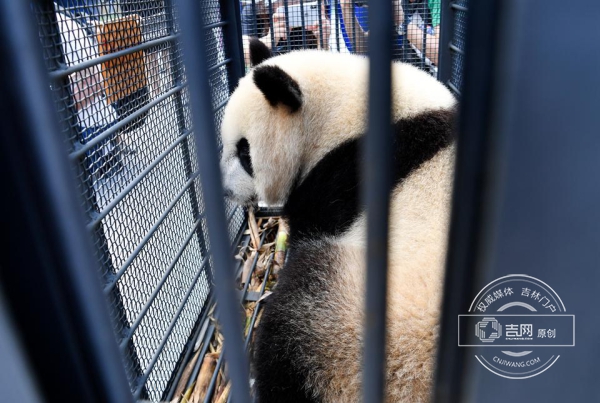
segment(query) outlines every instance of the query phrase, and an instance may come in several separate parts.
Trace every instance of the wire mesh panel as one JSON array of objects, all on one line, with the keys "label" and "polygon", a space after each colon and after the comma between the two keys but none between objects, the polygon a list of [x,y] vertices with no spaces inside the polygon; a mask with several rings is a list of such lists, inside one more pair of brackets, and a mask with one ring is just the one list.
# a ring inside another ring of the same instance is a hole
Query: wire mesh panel
[{"label": "wire mesh panel", "polygon": [[[250,37],[257,37],[276,53],[283,53],[299,49],[320,49],[361,54],[368,54],[367,40],[369,31],[368,20],[369,5],[367,0],[319,0],[315,1],[291,0],[243,0],[241,4],[241,17],[247,68],[249,63],[248,41]],[[433,74],[437,74],[438,53],[440,32],[440,8],[441,0],[391,0],[393,5],[394,18],[393,59],[405,62],[415,65]]]},{"label": "wire mesh panel", "polygon": [[452,65],[452,70],[450,79],[447,84],[456,94],[460,94],[462,86],[463,77],[462,73],[463,69],[466,32],[467,8],[468,0],[459,0],[451,2],[451,8],[454,12],[454,28],[452,40],[449,45],[451,53]]},{"label": "wire mesh panel", "polygon": [[[178,14],[170,1],[131,1],[48,0],[39,2],[34,9],[56,106],[63,129],[66,150],[77,169],[78,183],[104,284],[103,288],[111,304],[117,340],[122,351],[132,390],[136,396],[159,400],[170,383],[211,291],[212,276],[203,210],[190,114],[186,78],[179,42]],[[205,39],[210,61],[210,81],[217,129],[229,92],[219,1],[202,2],[208,25]],[[243,212],[231,205],[226,205],[232,242],[243,223]]]}]

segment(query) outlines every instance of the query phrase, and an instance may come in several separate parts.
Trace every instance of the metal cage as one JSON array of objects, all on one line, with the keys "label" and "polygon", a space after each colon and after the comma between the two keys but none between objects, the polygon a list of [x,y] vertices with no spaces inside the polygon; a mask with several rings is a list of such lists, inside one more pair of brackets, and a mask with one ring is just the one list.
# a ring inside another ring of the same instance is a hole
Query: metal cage
[{"label": "metal cage", "polygon": [[[189,105],[190,98],[180,42],[181,33],[176,7],[168,1],[89,2],[59,0],[38,3],[33,7],[56,108],[60,114],[61,134],[70,159],[79,167],[76,175],[86,217],[86,226],[93,239],[96,260],[102,277],[104,294],[109,300],[116,334],[134,396],[158,400],[167,391],[200,325],[200,319],[212,295],[213,271],[207,234],[206,220]],[[228,29],[221,19],[225,11],[219,1],[203,2],[204,27],[201,37],[205,42],[209,61],[208,72],[214,122],[218,129],[234,76],[230,70],[231,59],[223,46],[224,37],[236,34]],[[243,211],[228,203],[226,211],[231,243],[235,244],[244,220]]]},{"label": "metal cage", "polygon": [[[210,337],[211,329],[206,330],[207,310],[215,295],[213,287],[227,280],[215,278],[214,264],[226,265],[233,246],[240,242],[245,215],[238,207],[223,203],[215,178],[219,173],[203,174],[202,164],[210,164],[209,158],[196,159],[197,150],[211,149],[214,144],[200,135],[218,130],[229,94],[248,67],[246,46],[249,36],[261,37],[278,53],[305,48],[318,48],[341,52],[368,53],[367,35],[387,41],[377,27],[369,30],[369,22],[383,11],[394,15],[392,52],[378,62],[391,58],[412,63],[435,75],[438,71],[437,58],[440,23],[441,10],[438,3],[432,11],[426,2],[393,1],[384,11],[372,6],[370,15],[366,2],[322,1],[246,1],[210,0],[197,5],[182,1],[180,9],[170,1],[124,0],[120,1],[39,0],[29,10],[35,21],[54,106],[59,118],[58,135],[73,167],[87,234],[91,237],[94,266],[98,266],[104,295],[108,300],[116,340],[133,397],[155,400],[172,398],[174,387],[199,337]],[[237,331],[229,316],[235,308],[221,301],[220,308],[225,333]],[[228,230],[226,251],[218,229],[207,230],[221,225],[218,218],[223,207]],[[211,99],[204,98],[189,88],[201,88]],[[379,194],[386,192],[385,183],[380,183]],[[206,81],[196,81],[200,70]],[[187,27],[189,36],[183,35],[181,27]],[[184,55],[182,44],[191,51]]]},{"label": "metal cage", "polygon": [[[517,136],[539,145],[534,119],[549,111],[562,111],[568,118],[552,117],[541,126],[555,142],[532,159],[556,174],[550,184],[588,201],[598,195],[588,187],[598,159],[584,151],[597,144],[597,135],[565,138],[555,128],[574,123],[580,133],[588,134],[598,126],[597,114],[578,114],[577,105],[598,104],[597,97],[581,85],[567,95],[563,74],[573,73],[576,58],[553,64],[549,41],[593,46],[589,17],[583,27],[585,35],[567,31],[558,35],[552,22],[564,23],[557,0],[545,8],[533,1],[477,2],[441,0],[354,1],[332,0],[303,1],[167,0],[42,0],[2,3],[1,100],[4,124],[2,168],[7,171],[12,255],[8,265],[3,262],[0,295],[0,351],[8,351],[1,367],[9,400],[112,402],[170,399],[198,340],[210,338],[216,327],[208,322],[209,306],[218,301],[218,317],[226,340],[242,340],[233,281],[233,247],[249,240],[242,232],[246,219],[244,211],[223,201],[218,164],[220,145],[217,134],[228,97],[247,68],[247,38],[258,37],[279,54],[305,47],[370,55],[369,128],[366,145],[368,187],[364,191],[368,214],[368,254],[367,309],[372,318],[365,332],[364,401],[383,401],[385,314],[386,256],[377,246],[386,244],[389,184],[388,132],[390,88],[390,61],[396,59],[416,65],[434,75],[462,99],[458,162],[441,332],[456,334],[456,317],[477,285],[505,271],[498,263],[525,270],[527,262],[544,266],[555,280],[572,281],[566,291],[580,315],[595,315],[578,292],[594,293],[593,282],[569,279],[559,262],[575,257],[578,264],[593,266],[597,261],[594,246],[599,220],[591,206],[580,213],[570,199],[552,198],[540,171],[531,169],[530,155],[515,147]],[[434,399],[439,402],[481,401],[487,390],[497,392],[506,388],[465,363],[466,352],[448,338],[440,342]],[[229,342],[216,370],[227,360],[233,387],[230,401],[248,402],[248,367],[243,343]],[[511,230],[519,229],[534,237],[540,220],[550,217],[569,235],[585,233],[577,247],[561,248],[568,238],[546,226],[552,237],[530,241],[530,251],[500,256],[492,250],[511,251]],[[568,398],[566,385],[577,384],[575,371],[558,371],[565,380],[527,389],[520,383],[509,395]],[[581,181],[571,184],[553,167],[550,156],[558,155],[561,144],[582,152],[567,155]],[[600,398],[592,380],[571,393],[580,401]],[[598,322],[583,331],[582,342],[597,353]],[[533,219],[491,201],[503,199],[509,207],[524,206]],[[597,74],[584,73],[580,77],[583,83],[597,84]],[[517,71],[533,75],[543,68],[547,73],[527,82]],[[540,217],[532,200],[552,205]],[[586,53],[589,66],[598,67],[598,55]],[[514,83],[519,83],[529,98],[520,101]],[[538,6],[539,20],[522,18]],[[579,349],[574,360],[583,365],[586,352]],[[546,249],[554,248],[555,261],[543,258]],[[555,212],[567,206],[570,222]],[[506,220],[501,232],[492,234],[501,217]],[[532,188],[529,202],[520,192]],[[586,14],[599,7],[588,1]],[[573,48],[584,55],[586,46]],[[539,47],[534,56],[525,51]],[[599,372],[587,365],[590,374]]]}]

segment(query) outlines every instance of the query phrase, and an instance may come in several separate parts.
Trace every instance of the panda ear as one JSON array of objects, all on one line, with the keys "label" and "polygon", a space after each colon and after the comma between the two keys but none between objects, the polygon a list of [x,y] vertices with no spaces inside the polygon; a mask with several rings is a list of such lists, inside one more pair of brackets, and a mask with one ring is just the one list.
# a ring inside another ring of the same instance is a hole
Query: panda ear
[{"label": "panda ear", "polygon": [[249,42],[249,51],[250,55],[251,65],[253,67],[272,57],[273,55],[270,49],[261,41],[257,38],[251,38]]},{"label": "panda ear", "polygon": [[302,93],[297,82],[278,66],[266,65],[268,66],[261,66],[254,70],[253,80],[255,84],[261,91],[269,103],[274,107],[280,104],[286,105],[292,113],[297,111],[302,106]]}]

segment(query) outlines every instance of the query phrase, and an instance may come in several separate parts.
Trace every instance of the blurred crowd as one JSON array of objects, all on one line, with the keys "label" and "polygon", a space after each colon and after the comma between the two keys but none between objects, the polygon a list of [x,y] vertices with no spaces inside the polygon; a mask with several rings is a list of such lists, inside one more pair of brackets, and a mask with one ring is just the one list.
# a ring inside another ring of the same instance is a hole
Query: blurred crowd
[{"label": "blurred crowd", "polygon": [[[249,63],[248,44],[251,37],[257,37],[276,54],[304,48],[321,49],[363,54],[367,53],[368,33],[368,2],[363,0],[323,0],[319,1],[281,0],[247,0],[241,2],[241,15],[243,39],[247,64]],[[437,64],[438,58],[440,15],[440,0],[391,0],[393,4],[395,28],[396,28],[395,49],[404,49],[403,52],[395,52],[397,57],[402,53],[406,59],[426,57],[433,65]]]}]

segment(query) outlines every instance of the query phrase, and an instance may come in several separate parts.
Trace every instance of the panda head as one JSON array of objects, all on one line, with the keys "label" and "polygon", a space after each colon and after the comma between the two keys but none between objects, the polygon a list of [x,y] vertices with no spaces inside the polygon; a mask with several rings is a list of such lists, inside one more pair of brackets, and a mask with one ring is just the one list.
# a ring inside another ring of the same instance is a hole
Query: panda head
[{"label": "panda head", "polygon": [[221,131],[223,146],[221,165],[224,178],[225,193],[230,199],[238,204],[248,206],[259,200],[272,204],[283,204],[295,181],[301,165],[301,152],[304,144],[302,117],[303,113],[304,97],[300,84],[282,68],[276,64],[261,63],[272,56],[270,50],[258,40],[252,40],[250,46],[252,63],[255,68],[241,80],[238,87],[232,95],[225,110]]},{"label": "panda head", "polygon": [[[240,80],[225,109],[221,129],[223,151],[221,163],[226,193],[237,204],[249,206],[259,200],[271,205],[285,205],[294,186],[301,184],[314,167],[330,152],[349,140],[362,136],[366,132],[368,75],[368,59],[357,55],[315,50],[295,51],[274,57],[261,40],[250,40],[250,58],[254,68]],[[408,119],[430,110],[447,109],[453,106],[455,101],[451,93],[433,77],[409,64],[395,63],[393,74],[393,122]]]}]

